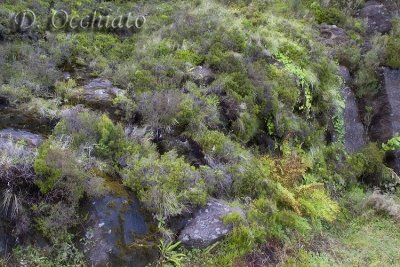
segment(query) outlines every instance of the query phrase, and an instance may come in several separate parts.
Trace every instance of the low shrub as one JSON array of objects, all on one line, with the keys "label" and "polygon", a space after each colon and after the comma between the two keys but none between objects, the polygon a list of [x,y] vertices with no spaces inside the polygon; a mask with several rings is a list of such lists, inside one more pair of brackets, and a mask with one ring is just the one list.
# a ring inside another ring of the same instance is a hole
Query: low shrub
[{"label": "low shrub", "polygon": [[102,115],[97,123],[97,131],[99,135],[99,138],[96,145],[95,149],[96,155],[97,155],[103,158],[113,159],[117,159],[117,155],[121,155],[121,153],[124,148],[124,134],[122,126],[114,124],[106,115]]},{"label": "low shrub", "polygon": [[394,69],[396,69],[400,68],[400,59],[398,55],[400,54],[400,36],[390,36],[388,40],[388,41],[386,49],[386,65]]},{"label": "low shrub", "polygon": [[148,157],[143,157],[138,159],[135,157],[129,161],[129,167],[124,171],[125,175],[124,184],[136,192],[139,198],[144,204],[146,208],[155,214],[157,218],[161,219],[180,214],[192,205],[203,205],[207,200],[207,191],[206,186],[199,172],[193,167],[177,156],[175,152],[171,151],[159,157],[156,155]]},{"label": "low shrub", "polygon": [[35,161],[34,166],[35,173],[39,178],[36,183],[42,193],[45,194],[57,188],[64,190],[67,198],[74,202],[80,199],[83,195],[83,186],[80,184],[84,176],[78,164],[74,153],[68,148],[61,143],[51,139],[49,139],[39,147],[38,156]]}]

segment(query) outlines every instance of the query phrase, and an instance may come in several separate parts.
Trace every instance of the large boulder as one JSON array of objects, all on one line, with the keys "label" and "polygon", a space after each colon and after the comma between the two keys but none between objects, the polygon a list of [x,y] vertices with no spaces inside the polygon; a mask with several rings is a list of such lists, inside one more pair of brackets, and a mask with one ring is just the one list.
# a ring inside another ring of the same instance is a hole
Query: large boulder
[{"label": "large boulder", "polygon": [[85,236],[87,241],[84,249],[91,266],[144,266],[156,258],[156,251],[149,248],[148,244],[136,243],[139,238],[144,238],[149,232],[149,224],[142,213],[138,202],[131,193],[116,181],[104,181],[104,184],[106,192],[103,196],[95,197],[88,202],[85,209],[89,216],[86,225],[86,231]]},{"label": "large boulder", "polygon": [[113,86],[112,82],[110,80],[102,78],[98,78],[93,80],[92,80],[86,85],[84,87],[83,97],[84,101],[90,104],[103,105],[112,105],[112,103],[115,98],[124,94],[123,90]]},{"label": "large boulder", "polygon": [[331,47],[335,47],[342,44],[346,43],[349,39],[345,30],[335,25],[331,25],[323,24],[320,27],[320,40],[325,44]]},{"label": "large boulder", "polygon": [[243,213],[240,209],[231,207],[221,201],[213,199],[208,202],[206,206],[195,213],[194,217],[188,223],[181,232],[179,236],[179,239],[185,247],[192,248],[206,248],[230,233],[232,230],[233,226],[224,224],[222,220],[224,216],[228,215],[234,212]]},{"label": "large boulder", "polygon": [[114,100],[117,98],[125,95],[126,91],[123,90],[114,86],[110,80],[103,78],[97,78],[90,81],[82,87],[78,87],[71,91],[69,98],[73,103],[78,104],[83,104],[91,107],[97,109],[101,110],[114,111],[121,110],[124,108],[121,106],[115,105]]},{"label": "large boulder", "polygon": [[12,140],[17,142],[19,141],[23,141],[27,143],[28,145],[32,146],[37,147],[43,142],[43,138],[41,135],[32,133],[24,130],[10,129],[2,129],[4,130],[0,130],[0,141],[3,141],[7,139],[12,139]]},{"label": "large boulder", "polygon": [[392,24],[391,22],[392,16],[386,6],[382,4],[375,1],[368,1],[362,9],[360,10],[359,15],[362,18],[366,19],[368,24],[367,32],[370,33],[378,32],[381,33],[388,33],[392,28]]}]

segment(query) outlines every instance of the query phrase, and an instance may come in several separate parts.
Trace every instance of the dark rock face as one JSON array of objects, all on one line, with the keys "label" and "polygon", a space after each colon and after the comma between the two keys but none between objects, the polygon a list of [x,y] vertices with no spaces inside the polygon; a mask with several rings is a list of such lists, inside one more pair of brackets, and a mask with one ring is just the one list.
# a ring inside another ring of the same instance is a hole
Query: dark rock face
[{"label": "dark rock face", "polygon": [[393,70],[385,67],[384,72],[384,79],[385,91],[387,95],[389,104],[391,109],[391,115],[390,113],[391,118],[392,134],[394,135],[400,132],[400,70]]},{"label": "dark rock face", "polygon": [[345,129],[345,146],[348,152],[356,152],[363,148],[367,144],[366,137],[364,127],[360,119],[359,114],[358,105],[357,107],[356,99],[354,94],[349,87],[344,87],[342,90],[342,94],[345,101],[344,117]]},{"label": "dark rock face", "polygon": [[337,25],[332,25],[322,24],[320,27],[320,31],[321,41],[327,45],[330,46],[336,46],[347,42],[348,41],[348,37],[346,33],[343,29],[336,26]]},{"label": "dark rock face", "polygon": [[43,141],[43,137],[40,135],[29,132],[28,131],[11,129],[3,129],[5,130],[0,130],[0,139],[3,139],[10,138],[15,141],[20,141],[22,140],[26,142],[30,145],[36,147],[38,147]]},{"label": "dark rock face", "polygon": [[400,133],[400,70],[394,70],[387,68],[383,68],[383,84],[377,100],[377,105],[375,115],[372,120],[372,121],[369,133],[372,140],[374,141],[385,142],[392,137],[398,133]]},{"label": "dark rock face", "polygon": [[14,108],[6,107],[3,109],[0,108],[0,129],[19,129],[32,132],[39,133],[46,135],[51,131],[57,122],[57,118],[49,118],[45,117],[24,107]]},{"label": "dark rock face", "polygon": [[111,192],[103,197],[99,197],[90,201],[86,210],[89,215],[89,220],[87,229],[85,235],[88,242],[85,248],[87,257],[92,266],[144,266],[156,258],[156,251],[144,247],[139,247],[131,246],[137,237],[144,237],[149,231],[149,226],[140,210],[139,204],[135,198],[119,184],[112,181],[109,185]]},{"label": "dark rock face", "polygon": [[180,232],[179,239],[183,245],[189,248],[205,248],[212,244],[221,239],[232,231],[232,225],[226,225],[221,221],[224,216],[236,211],[237,212],[242,213],[241,209],[235,209],[228,206],[224,203],[218,200],[213,199],[209,201],[205,207],[196,212],[193,219],[189,221],[185,228]]},{"label": "dark rock face", "polygon": [[352,78],[350,72],[348,68],[344,66],[339,66],[339,68],[340,74],[345,84],[345,85],[349,86],[352,82]]},{"label": "dark rock face", "polygon": [[385,161],[387,162],[388,166],[394,170],[399,176],[400,174],[400,150],[395,150],[397,151],[392,151],[394,152],[387,153]]},{"label": "dark rock face", "polygon": [[84,87],[84,91],[82,97],[87,104],[92,105],[101,106],[106,108],[112,106],[112,103],[115,98],[124,94],[125,93],[123,90],[113,86],[111,81],[107,79],[102,78],[98,78],[91,81],[86,85]]},{"label": "dark rock face", "polygon": [[392,26],[391,19],[391,15],[387,8],[382,4],[372,1],[366,3],[365,7],[360,10],[359,15],[362,18],[367,19],[368,23],[368,27],[367,32],[369,33],[378,32],[383,33],[387,33],[391,30]]},{"label": "dark rock face", "polygon": [[7,98],[0,96],[0,108],[3,108],[8,106],[9,104],[9,100],[8,102]]}]

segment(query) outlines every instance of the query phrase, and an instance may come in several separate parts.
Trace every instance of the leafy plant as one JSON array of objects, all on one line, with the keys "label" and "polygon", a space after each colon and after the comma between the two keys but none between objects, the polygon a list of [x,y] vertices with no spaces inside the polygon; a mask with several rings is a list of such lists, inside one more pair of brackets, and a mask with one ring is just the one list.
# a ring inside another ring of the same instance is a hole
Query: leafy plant
[{"label": "leafy plant", "polygon": [[400,136],[395,136],[385,143],[381,145],[384,151],[390,151],[399,150],[400,148]]},{"label": "leafy plant", "polygon": [[160,244],[158,246],[160,253],[160,257],[159,262],[164,266],[173,266],[178,267],[182,266],[182,262],[186,256],[186,255],[177,251],[178,248],[181,243],[180,241],[176,242],[175,243],[171,242],[168,243],[162,240],[160,240]]}]

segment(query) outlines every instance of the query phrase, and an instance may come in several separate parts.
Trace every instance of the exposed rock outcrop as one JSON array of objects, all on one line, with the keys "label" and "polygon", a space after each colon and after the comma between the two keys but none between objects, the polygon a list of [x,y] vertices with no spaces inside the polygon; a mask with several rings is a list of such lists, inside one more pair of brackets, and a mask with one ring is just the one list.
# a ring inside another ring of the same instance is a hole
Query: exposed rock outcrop
[{"label": "exposed rock outcrop", "polygon": [[28,144],[36,147],[40,145],[43,141],[43,137],[40,135],[31,133],[31,132],[26,131],[22,130],[10,129],[2,129],[4,130],[0,130],[0,139],[4,140],[9,138],[15,141],[24,141]]},{"label": "exposed rock outcrop", "polygon": [[340,28],[335,25],[331,25],[323,24],[320,27],[320,31],[321,41],[325,44],[332,47],[335,46],[346,43],[348,41],[348,37],[347,34],[344,29]]},{"label": "exposed rock outcrop", "polygon": [[367,142],[367,137],[364,126],[360,118],[358,105],[356,101],[356,97],[350,87],[352,80],[351,75],[348,69],[344,65],[339,67],[340,74],[344,82],[344,86],[342,90],[342,96],[345,102],[344,114],[343,115],[345,130],[345,134],[344,138],[346,150],[349,152],[357,152],[365,146]]},{"label": "exposed rock outcrop", "polygon": [[370,33],[378,32],[381,33],[388,33],[392,28],[392,24],[391,22],[392,16],[386,6],[382,4],[375,1],[368,1],[362,9],[360,10],[359,15],[362,18],[366,19],[368,24],[367,32]]},{"label": "exposed rock outcrop", "polygon": [[342,89],[342,94],[345,101],[344,117],[345,129],[345,146],[348,152],[356,152],[363,148],[367,144],[366,137],[364,127],[359,116],[359,112],[355,96],[351,89],[347,86]]},{"label": "exposed rock outcrop", "polygon": [[149,226],[140,210],[139,204],[134,197],[117,182],[109,182],[104,182],[107,192],[104,196],[95,198],[90,201],[85,209],[89,216],[85,236],[87,240],[85,250],[89,262],[94,266],[132,266],[133,262],[137,266],[144,266],[153,260],[156,255],[154,250],[146,248],[146,246],[132,246],[136,238],[148,234],[149,230]]},{"label": "exposed rock outcrop", "polygon": [[385,142],[392,137],[398,133],[400,133],[400,70],[395,70],[387,68],[383,68],[383,82],[382,87],[379,93],[375,115],[372,120],[372,121],[369,133],[372,140],[375,141]]},{"label": "exposed rock outcrop", "polygon": [[86,85],[84,87],[83,97],[84,101],[90,104],[101,105],[107,106],[108,105],[112,106],[113,99],[124,94],[123,90],[113,86],[112,82],[110,80],[102,78],[98,78],[91,81]]},{"label": "exposed rock outcrop", "polygon": [[221,201],[213,199],[208,202],[206,206],[198,211],[181,232],[179,238],[183,245],[189,248],[205,248],[221,239],[232,231],[232,225],[225,225],[222,220],[224,216],[228,215],[234,212],[243,213],[240,209],[230,207]]}]

